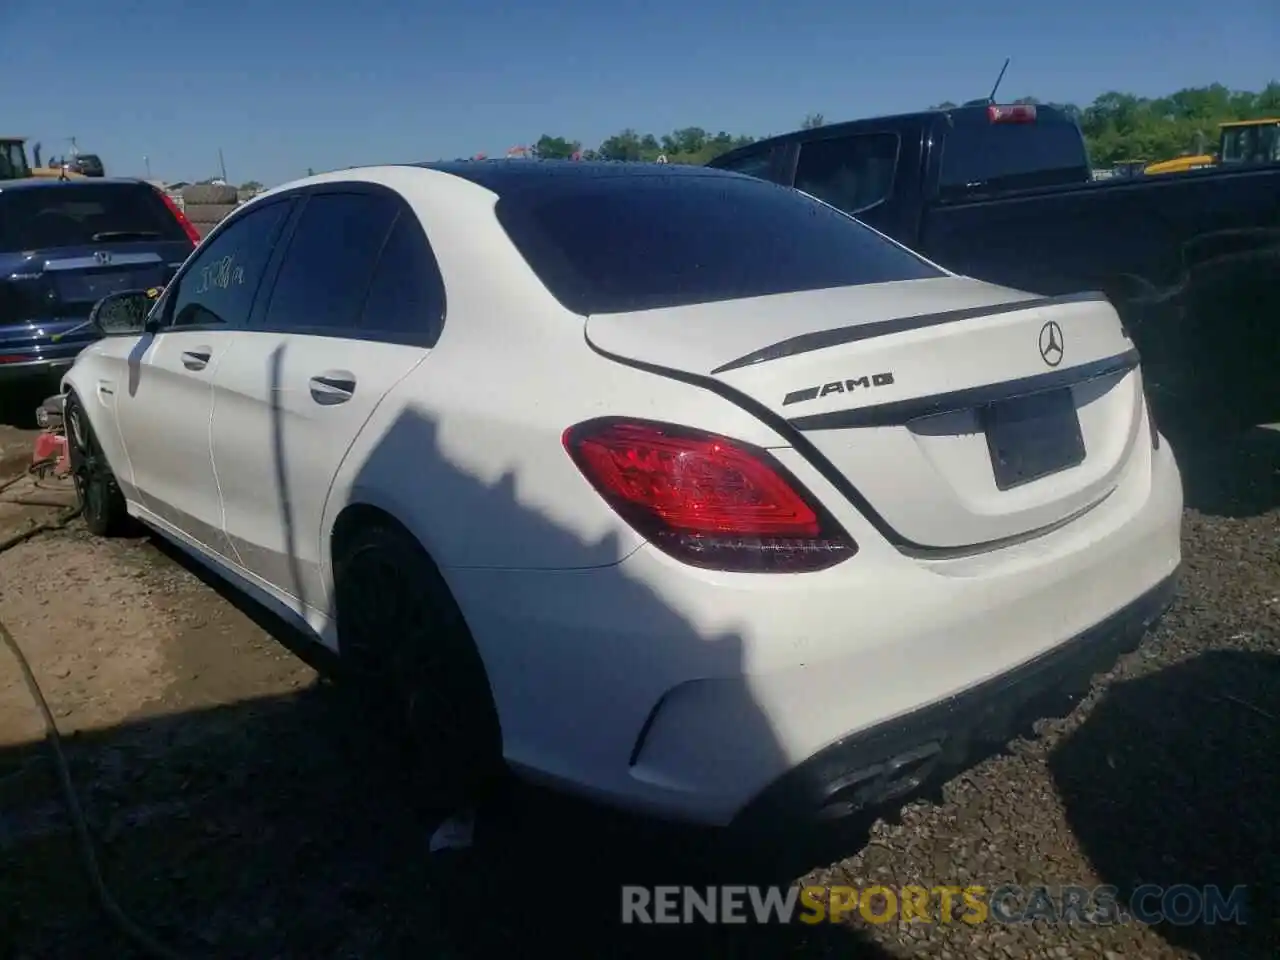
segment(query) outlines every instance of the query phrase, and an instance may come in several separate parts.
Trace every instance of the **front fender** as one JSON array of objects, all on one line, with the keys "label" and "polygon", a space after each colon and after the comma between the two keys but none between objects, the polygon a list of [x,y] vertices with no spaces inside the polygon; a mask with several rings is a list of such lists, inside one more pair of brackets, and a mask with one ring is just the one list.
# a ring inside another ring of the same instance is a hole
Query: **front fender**
[{"label": "front fender", "polygon": [[91,345],[77,357],[75,363],[60,380],[60,392],[64,398],[73,392],[77,397],[111,470],[126,499],[137,500],[133,471],[117,419],[118,384],[112,359],[108,354],[114,337]]}]

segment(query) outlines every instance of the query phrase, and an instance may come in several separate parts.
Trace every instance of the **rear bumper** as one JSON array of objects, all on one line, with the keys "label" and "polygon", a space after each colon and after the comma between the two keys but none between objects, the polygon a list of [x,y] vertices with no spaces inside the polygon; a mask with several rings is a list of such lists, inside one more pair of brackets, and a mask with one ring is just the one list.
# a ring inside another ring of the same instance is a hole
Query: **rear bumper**
[{"label": "rear bumper", "polygon": [[[1135,462],[1121,486],[1084,517],[1040,538],[978,556],[928,562],[905,557],[849,520],[860,555],[827,571],[795,577],[729,575],[690,569],[646,546],[610,567],[557,571],[443,568],[485,660],[501,721],[507,760],[526,776],[616,805],[674,819],[725,826],[754,808],[776,809],[775,796],[825,804],[901,792],[900,778],[887,774],[874,789],[849,777],[924,748],[919,764],[971,754],[971,729],[997,725],[1007,703],[1032,700],[1041,685],[1021,678],[1039,674],[1041,662],[1075,663],[1065,651],[1096,648],[1100,663],[1136,639],[1119,625],[1145,621],[1180,564],[1181,480],[1171,448],[1166,442]],[[988,718],[937,733],[935,718],[1008,688]],[[887,739],[888,722],[905,724],[909,732]],[[1088,675],[1076,674],[1067,685],[1087,683]]]},{"label": "rear bumper", "polygon": [[60,378],[73,364],[79,354],[99,339],[91,328],[86,327],[83,320],[78,318],[51,317],[31,320],[21,324],[0,328],[0,383],[53,378]]},{"label": "rear bumper", "polygon": [[1036,718],[1061,714],[1059,706],[1088,692],[1093,676],[1110,668],[1119,656],[1136,648],[1147,630],[1162,616],[1174,599],[1178,579],[1175,573],[1122,609],[1063,644],[1006,673],[949,698],[841,740],[825,748],[776,781],[737,816],[737,824],[747,826],[816,815],[821,819],[845,816],[901,797],[940,775],[965,768],[987,748],[997,748],[1017,736]]}]

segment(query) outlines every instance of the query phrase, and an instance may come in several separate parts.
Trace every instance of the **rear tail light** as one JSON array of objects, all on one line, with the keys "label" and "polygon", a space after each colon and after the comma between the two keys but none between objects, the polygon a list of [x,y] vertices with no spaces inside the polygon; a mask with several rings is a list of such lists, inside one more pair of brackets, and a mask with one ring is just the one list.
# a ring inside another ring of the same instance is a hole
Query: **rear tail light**
[{"label": "rear tail light", "polygon": [[990,123],[1035,123],[1037,113],[1035,105],[1029,104],[1000,105],[992,104],[988,106],[988,116]]},{"label": "rear tail light", "polygon": [[163,191],[156,189],[158,194],[169,211],[176,219],[186,235],[193,244],[198,246],[201,240],[199,233],[170,195]]},{"label": "rear tail light", "polygon": [[567,452],[594,488],[635,530],[667,554],[693,566],[728,571],[751,572],[808,572],[828,568],[856,554],[856,544],[768,451],[707,433],[663,423],[603,418],[568,428],[562,438]]}]

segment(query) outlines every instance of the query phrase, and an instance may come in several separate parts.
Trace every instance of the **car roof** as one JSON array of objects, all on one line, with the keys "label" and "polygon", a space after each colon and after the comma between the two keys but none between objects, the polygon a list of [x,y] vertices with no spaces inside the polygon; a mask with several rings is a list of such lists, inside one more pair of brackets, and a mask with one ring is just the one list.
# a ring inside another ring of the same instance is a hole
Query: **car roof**
[{"label": "car roof", "polygon": [[726,178],[750,179],[740,174],[694,165],[632,162],[509,159],[488,160],[424,162],[406,165],[436,171],[467,180],[500,195],[542,186],[597,182],[608,180],[651,178],[689,179]]},{"label": "car roof", "polygon": [[145,184],[145,181],[133,178],[96,178],[86,179],[78,177],[65,180],[51,178],[34,178],[5,181],[0,181],[0,192],[8,192],[16,190],[43,189],[56,189],[69,185],[83,186],[88,185],[96,187],[113,185],[120,186]]}]

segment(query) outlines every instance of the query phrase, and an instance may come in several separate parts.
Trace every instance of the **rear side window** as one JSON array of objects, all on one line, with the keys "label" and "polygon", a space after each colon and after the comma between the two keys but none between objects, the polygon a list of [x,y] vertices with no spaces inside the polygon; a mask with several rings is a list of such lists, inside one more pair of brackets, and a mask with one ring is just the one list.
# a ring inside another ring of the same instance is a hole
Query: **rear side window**
[{"label": "rear side window", "polygon": [[426,236],[416,216],[409,210],[401,210],[383,248],[364,306],[358,331],[362,337],[379,341],[426,347],[434,346],[440,334],[446,307],[443,280]]},{"label": "rear side window", "polygon": [[263,326],[278,331],[343,336],[357,330],[376,268],[399,211],[397,202],[391,197],[371,192],[311,194],[301,213],[274,284]]},{"label": "rear side window", "polygon": [[551,292],[569,309],[584,315],[653,309],[810,290],[942,276],[935,267],[834,209],[789,188],[756,180],[708,173],[704,175],[638,175],[571,178],[517,195],[504,195],[498,205],[498,216],[518,249]]},{"label": "rear side window", "polygon": [[773,153],[771,149],[748,154],[725,161],[716,161],[714,165],[717,168],[739,173],[765,180],[769,179]]},{"label": "rear side window", "polygon": [[262,275],[278,240],[284,221],[292,207],[292,202],[285,200],[250,209],[225,226],[218,234],[196,252],[176,283],[165,294],[165,310],[171,326],[177,328],[201,327],[238,329],[246,325]]},{"label": "rear side window", "polygon": [[118,184],[54,183],[42,186],[0,192],[0,252],[59,248],[135,240],[155,240],[188,242],[185,234],[154,189],[144,184]]},{"label": "rear side window", "polygon": [[1088,158],[1079,129],[1065,118],[1046,116],[1042,110],[1036,121],[1024,123],[991,123],[983,109],[956,116],[952,128],[946,131],[942,153],[939,183],[944,192],[954,193],[984,187],[1016,189],[1087,181],[1090,177]]},{"label": "rear side window", "polygon": [[895,134],[866,134],[806,142],[801,145],[795,176],[795,187],[848,213],[855,214],[884,202],[891,195],[899,149],[899,137]]}]

